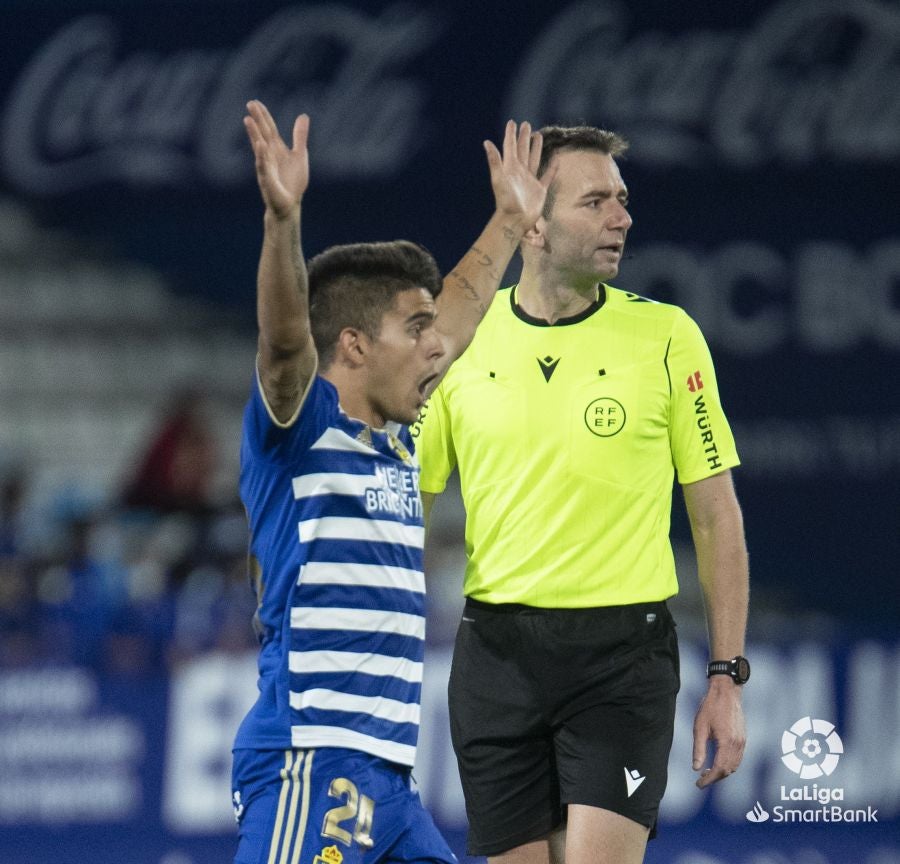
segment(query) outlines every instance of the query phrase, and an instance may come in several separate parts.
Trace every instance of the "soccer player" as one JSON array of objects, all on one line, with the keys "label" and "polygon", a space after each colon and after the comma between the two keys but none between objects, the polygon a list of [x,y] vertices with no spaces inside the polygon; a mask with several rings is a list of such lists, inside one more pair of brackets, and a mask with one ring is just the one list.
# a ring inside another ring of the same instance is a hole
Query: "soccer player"
[{"label": "soccer player", "polygon": [[256,174],[265,205],[264,234],[258,274],[258,347],[256,380],[245,413],[241,457],[241,493],[250,521],[250,560],[258,604],[255,624],[260,638],[259,697],[238,731],[234,746],[233,799],[240,826],[236,864],[349,864],[400,861],[454,862],[455,858],[409,785],[418,729],[424,636],[423,522],[416,457],[408,429],[434,385],[469,342],[520,239],[540,216],[548,183],[535,178],[541,144],[528,125],[507,124],[502,153],[485,141],[496,210],[476,243],[442,283],[435,262],[425,249],[407,241],[332,247],[311,261],[307,275],[300,244],[300,204],[308,182],[308,116],[296,118],[291,148],[284,143],[267,108],[253,100],[244,121],[255,156]]},{"label": "soccer player", "polygon": [[[701,788],[733,772],[741,761],[745,737],[740,688],[750,671],[742,655],[748,599],[748,568],[741,516],[729,470],[739,462],[720,402],[710,355],[699,329],[683,310],[613,288],[629,227],[628,194],[616,161],[628,145],[618,135],[590,127],[544,128],[540,173],[556,168],[541,218],[520,243],[523,267],[519,284],[497,294],[472,343],[427,403],[416,431],[425,513],[457,465],[466,512],[466,603],[455,646],[450,683],[451,730],[467,804],[470,852],[506,863],[560,860],[564,845],[566,864],[636,864],[642,860],[664,790],[679,679],[675,626],[665,601],[678,591],[669,535],[673,475],[677,472],[689,514],[706,605],[710,642],[709,688],[696,717],[693,764]],[[717,744],[712,766],[703,768],[709,741]]]}]

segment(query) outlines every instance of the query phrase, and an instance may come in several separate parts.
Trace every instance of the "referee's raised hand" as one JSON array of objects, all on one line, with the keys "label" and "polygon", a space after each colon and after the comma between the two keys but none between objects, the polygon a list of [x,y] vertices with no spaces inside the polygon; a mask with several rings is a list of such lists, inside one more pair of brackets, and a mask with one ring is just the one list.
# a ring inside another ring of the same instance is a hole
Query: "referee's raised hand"
[{"label": "referee's raised hand", "polygon": [[252,100],[247,105],[248,115],[244,117],[244,123],[255,157],[255,169],[260,190],[267,209],[278,219],[288,218],[298,205],[308,185],[309,177],[309,165],[307,144],[310,118],[305,114],[299,115],[294,122],[291,148],[284,142],[270,113],[264,104],[257,100]]}]

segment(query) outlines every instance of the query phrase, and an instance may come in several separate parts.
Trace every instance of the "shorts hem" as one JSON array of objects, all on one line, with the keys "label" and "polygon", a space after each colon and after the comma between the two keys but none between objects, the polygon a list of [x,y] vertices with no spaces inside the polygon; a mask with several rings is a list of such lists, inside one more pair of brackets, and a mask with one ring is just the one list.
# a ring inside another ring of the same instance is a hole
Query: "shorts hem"
[{"label": "shorts hem", "polygon": [[628,813],[607,804],[603,804],[581,800],[562,800],[563,807],[570,805],[581,805],[609,811],[610,812],[623,817],[649,830],[651,839],[656,833],[656,827],[658,820],[658,815],[650,816],[638,816],[632,813]]},{"label": "shorts hem", "polygon": [[489,856],[502,854],[510,851],[526,843],[541,839],[564,823],[563,817],[559,816],[555,820],[551,818],[546,825],[540,825],[494,842],[473,842],[471,839],[467,840],[466,849],[467,854],[473,856]]}]

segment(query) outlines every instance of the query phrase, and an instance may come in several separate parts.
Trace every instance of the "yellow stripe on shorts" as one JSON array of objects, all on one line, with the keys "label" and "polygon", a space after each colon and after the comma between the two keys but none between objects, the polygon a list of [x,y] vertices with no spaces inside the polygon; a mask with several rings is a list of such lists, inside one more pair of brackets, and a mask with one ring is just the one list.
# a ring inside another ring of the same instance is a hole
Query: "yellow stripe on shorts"
[{"label": "yellow stripe on shorts", "polygon": [[289,858],[292,864],[298,864],[309,812],[309,782],[314,751],[294,750],[286,750],[285,755],[285,764],[280,773],[282,783],[271,841],[268,864],[288,864]]}]

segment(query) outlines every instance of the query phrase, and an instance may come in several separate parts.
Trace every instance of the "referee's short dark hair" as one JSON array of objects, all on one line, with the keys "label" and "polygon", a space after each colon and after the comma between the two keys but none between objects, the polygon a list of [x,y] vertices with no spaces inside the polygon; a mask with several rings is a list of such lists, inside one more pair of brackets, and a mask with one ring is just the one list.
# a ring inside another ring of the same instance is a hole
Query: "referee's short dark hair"
[{"label": "referee's short dark hair", "polygon": [[398,240],[389,242],[347,244],[331,247],[308,261],[311,330],[321,368],[327,368],[333,362],[337,340],[342,330],[348,327],[357,328],[373,340],[378,338],[384,314],[392,309],[397,293],[416,288],[423,288],[436,298],[442,287],[441,275],[435,259],[427,249],[410,241]]},{"label": "referee's short dark hair", "polygon": [[[560,151],[588,151],[597,152],[615,158],[625,153],[629,146],[628,141],[618,133],[586,125],[568,127],[558,126],[545,126],[540,130],[543,140],[541,157],[537,173],[538,178],[544,174],[553,156]],[[550,218],[555,197],[552,185],[548,192],[542,214],[545,219]]]}]

